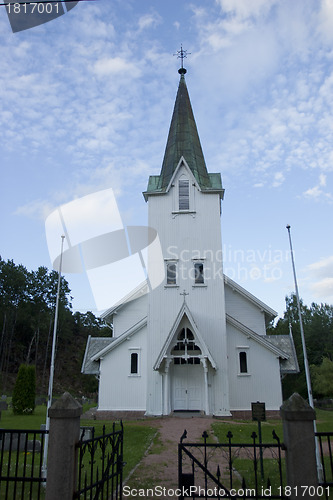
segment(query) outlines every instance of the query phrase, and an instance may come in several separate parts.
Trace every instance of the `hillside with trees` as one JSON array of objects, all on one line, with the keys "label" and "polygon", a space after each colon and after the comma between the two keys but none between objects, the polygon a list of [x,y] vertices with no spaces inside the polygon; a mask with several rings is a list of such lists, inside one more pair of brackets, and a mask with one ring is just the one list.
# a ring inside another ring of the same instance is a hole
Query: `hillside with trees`
[{"label": "hillside with trees", "polygon": [[[47,395],[56,298],[57,293],[58,275],[57,271],[50,271],[45,267],[40,267],[35,271],[28,271],[24,266],[15,264],[12,260],[5,261],[0,258],[0,372],[1,376],[0,385],[2,394],[11,393],[21,363],[36,366],[37,394]],[[96,336],[111,336],[113,331],[91,312],[83,314],[79,312],[72,312],[71,297],[68,282],[62,276],[60,289],[54,383],[54,393],[61,393],[68,390],[77,395],[92,395],[97,389],[97,381],[94,377],[81,374],[81,368],[86,342],[89,335]]]}]

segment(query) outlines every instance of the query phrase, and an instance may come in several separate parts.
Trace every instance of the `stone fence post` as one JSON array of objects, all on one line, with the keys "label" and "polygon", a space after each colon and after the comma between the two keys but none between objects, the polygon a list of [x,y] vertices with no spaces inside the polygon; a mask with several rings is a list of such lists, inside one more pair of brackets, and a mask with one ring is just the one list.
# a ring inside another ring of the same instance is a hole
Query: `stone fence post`
[{"label": "stone fence post", "polygon": [[48,451],[47,476],[46,491],[46,500],[72,500],[75,489],[77,476],[77,455],[76,444],[79,440],[80,432],[80,416],[82,413],[82,406],[66,391],[60,399],[54,402],[49,410],[50,423]]},{"label": "stone fence post", "polygon": [[295,393],[280,407],[283,424],[284,443],[286,447],[286,458],[287,484],[291,489],[290,500],[297,500],[298,498],[309,499],[314,498],[310,494],[304,487],[318,485],[316,455],[315,448],[314,421],[316,416],[315,411],[299,394]]}]

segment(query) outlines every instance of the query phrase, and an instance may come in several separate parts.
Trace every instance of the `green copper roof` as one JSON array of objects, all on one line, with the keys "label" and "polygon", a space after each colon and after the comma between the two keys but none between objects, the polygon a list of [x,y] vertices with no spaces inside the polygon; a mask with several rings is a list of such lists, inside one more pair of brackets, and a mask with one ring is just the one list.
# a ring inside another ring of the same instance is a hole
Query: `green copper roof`
[{"label": "green copper roof", "polygon": [[163,162],[160,177],[159,188],[162,189],[167,187],[181,157],[184,156],[185,159],[196,179],[200,187],[210,187],[210,183],[204,157],[202,150],[196,125],[187,88],[184,75],[182,73],[181,76],[171,123]]},{"label": "green copper roof", "polygon": [[184,157],[196,180],[202,191],[220,191],[223,197],[223,191],[220,174],[208,174],[205,161],[187,88],[184,75],[186,70],[182,68],[179,72],[181,75],[177,94],[166,147],[161,171],[159,176],[150,176],[145,198],[147,194],[156,194],[165,192],[176,169],[182,156]]}]

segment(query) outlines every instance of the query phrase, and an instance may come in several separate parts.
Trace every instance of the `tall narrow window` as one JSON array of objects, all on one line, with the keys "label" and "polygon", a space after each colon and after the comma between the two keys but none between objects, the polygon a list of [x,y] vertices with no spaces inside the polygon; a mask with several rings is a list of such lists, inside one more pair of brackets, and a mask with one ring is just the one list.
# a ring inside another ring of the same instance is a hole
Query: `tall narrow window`
[{"label": "tall narrow window", "polygon": [[134,352],[132,353],[131,354],[131,369],[130,373],[133,374],[138,374],[138,353]]},{"label": "tall narrow window", "polygon": [[239,351],[239,357],[240,373],[248,373],[247,364],[247,354],[245,351],[241,351],[240,353]]},{"label": "tall narrow window", "polygon": [[202,262],[198,262],[194,264],[195,278],[195,284],[204,284],[204,269],[203,264]]},{"label": "tall narrow window", "polygon": [[179,210],[189,210],[189,180],[187,179],[183,179],[179,180]]},{"label": "tall narrow window", "polygon": [[177,264],[174,262],[168,262],[167,265],[167,285],[176,285],[177,283]]}]

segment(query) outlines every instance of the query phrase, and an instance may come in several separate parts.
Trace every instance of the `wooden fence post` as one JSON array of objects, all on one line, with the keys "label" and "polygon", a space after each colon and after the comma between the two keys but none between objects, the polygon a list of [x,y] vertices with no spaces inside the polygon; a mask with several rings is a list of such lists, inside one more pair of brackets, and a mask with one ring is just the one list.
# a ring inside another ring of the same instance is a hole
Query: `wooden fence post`
[{"label": "wooden fence post", "polygon": [[316,455],[315,450],[315,438],[314,429],[315,411],[299,394],[295,393],[281,406],[280,411],[283,421],[283,427],[284,443],[286,447],[286,453],[287,487],[290,488],[288,496],[291,500],[304,499],[313,499],[313,488],[309,490],[309,486],[318,487]]},{"label": "wooden fence post", "polygon": [[76,445],[79,440],[80,432],[80,416],[82,413],[82,406],[66,391],[60,399],[54,402],[49,410],[50,423],[48,453],[46,493],[46,500],[72,500],[76,485],[77,473],[77,454]]}]

